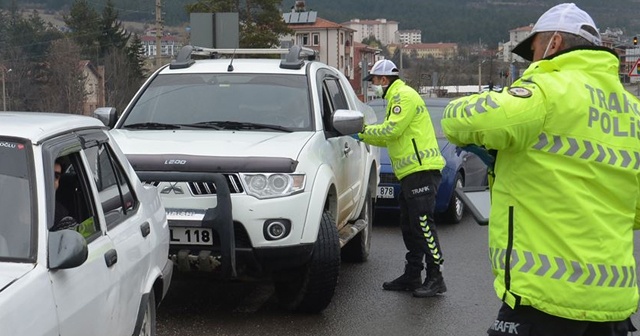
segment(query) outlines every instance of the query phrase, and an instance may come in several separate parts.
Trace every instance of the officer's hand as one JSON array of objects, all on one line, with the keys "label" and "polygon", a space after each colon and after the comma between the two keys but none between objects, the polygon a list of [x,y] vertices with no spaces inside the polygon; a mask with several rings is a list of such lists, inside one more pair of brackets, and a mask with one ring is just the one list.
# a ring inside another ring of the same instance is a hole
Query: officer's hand
[{"label": "officer's hand", "polygon": [[360,141],[362,139],[360,138],[358,133],[355,134],[351,134],[350,136],[356,140]]}]

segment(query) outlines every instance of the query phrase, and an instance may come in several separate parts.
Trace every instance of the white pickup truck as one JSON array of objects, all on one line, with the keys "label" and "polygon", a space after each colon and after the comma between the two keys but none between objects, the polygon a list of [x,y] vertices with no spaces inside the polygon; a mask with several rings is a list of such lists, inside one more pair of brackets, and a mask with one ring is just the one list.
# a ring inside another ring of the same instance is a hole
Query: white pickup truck
[{"label": "white pickup truck", "polygon": [[[379,176],[379,150],[348,136],[361,131],[364,122],[375,123],[375,114],[371,108],[359,101],[345,76],[326,64],[312,60],[315,52],[295,46],[281,59],[232,57],[201,60],[193,60],[194,47],[186,46],[175,61],[154,73],[141,88],[117,121],[115,108],[97,109],[94,115],[113,128],[111,132],[143,181],[156,185],[166,208],[171,232],[170,258],[175,262],[178,272],[209,272],[227,280],[245,276],[273,279],[279,302],[287,309],[308,312],[320,312],[331,302],[337,282],[340,260],[365,261],[369,253],[373,208]],[[221,173],[219,181],[180,179],[181,174],[206,173]],[[218,55],[218,51],[199,49],[200,53]]]}]

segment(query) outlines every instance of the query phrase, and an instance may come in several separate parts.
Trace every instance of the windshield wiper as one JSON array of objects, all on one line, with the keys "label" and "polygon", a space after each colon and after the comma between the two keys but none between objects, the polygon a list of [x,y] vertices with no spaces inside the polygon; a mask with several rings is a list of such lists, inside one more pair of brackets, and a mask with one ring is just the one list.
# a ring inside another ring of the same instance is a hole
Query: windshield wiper
[{"label": "windshield wiper", "polygon": [[136,123],[123,126],[123,128],[142,129],[180,129],[181,127],[180,125],[170,124],[161,123],[155,122],[145,122],[143,123]]},{"label": "windshield wiper", "polygon": [[257,123],[247,122],[225,121],[207,121],[205,122],[201,122],[189,125],[196,127],[204,127],[202,126],[211,127],[218,127],[218,129],[232,129],[236,130],[245,129],[268,129],[281,131],[286,132],[294,132],[289,128],[277,125]]}]

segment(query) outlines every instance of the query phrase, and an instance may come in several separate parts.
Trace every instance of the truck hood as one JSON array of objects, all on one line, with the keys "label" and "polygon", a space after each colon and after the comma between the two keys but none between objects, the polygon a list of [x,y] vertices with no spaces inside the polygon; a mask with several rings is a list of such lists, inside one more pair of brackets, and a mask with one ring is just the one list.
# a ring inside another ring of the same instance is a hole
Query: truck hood
[{"label": "truck hood", "polygon": [[1,292],[22,277],[34,268],[34,264],[28,264],[16,263],[4,262],[0,261],[0,292]]},{"label": "truck hood", "polygon": [[139,154],[150,155],[175,154],[206,156],[233,157],[276,157],[289,158],[296,160],[301,150],[314,133],[310,132],[295,132],[291,133],[275,132],[190,130],[160,131],[151,130],[137,131],[116,129],[110,131],[123,152],[128,155],[135,155]]}]

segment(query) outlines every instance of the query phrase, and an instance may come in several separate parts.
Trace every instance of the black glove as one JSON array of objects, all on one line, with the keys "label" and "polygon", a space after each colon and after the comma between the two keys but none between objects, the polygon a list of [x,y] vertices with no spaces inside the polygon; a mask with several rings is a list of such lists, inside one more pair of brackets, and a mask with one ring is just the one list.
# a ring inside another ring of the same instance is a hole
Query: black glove
[{"label": "black glove", "polygon": [[54,231],[62,230],[67,229],[72,229],[76,230],[79,225],[76,220],[72,217],[70,216],[66,216],[61,219],[58,223],[54,224],[54,225],[51,230]]},{"label": "black glove", "polygon": [[475,145],[465,145],[467,146],[459,147],[459,148],[463,150],[467,151],[476,155],[486,164],[489,169],[493,169],[493,168],[495,161],[495,157],[488,150],[483,147]]}]

